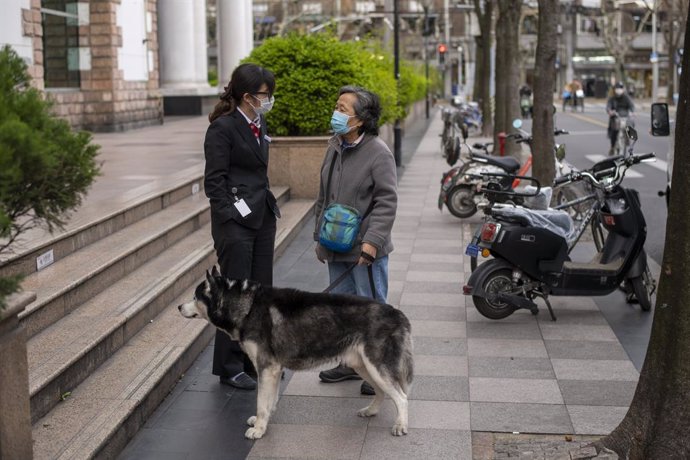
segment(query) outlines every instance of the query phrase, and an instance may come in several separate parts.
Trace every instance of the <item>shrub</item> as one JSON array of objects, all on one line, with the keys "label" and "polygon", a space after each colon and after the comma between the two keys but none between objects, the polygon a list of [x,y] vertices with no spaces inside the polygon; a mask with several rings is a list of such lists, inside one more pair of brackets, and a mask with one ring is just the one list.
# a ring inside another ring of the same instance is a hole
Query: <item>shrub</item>
[{"label": "shrub", "polygon": [[[324,135],[329,132],[331,115],[336,101],[339,88],[346,85],[359,85],[377,93],[381,99],[383,112],[380,122],[385,123],[404,116],[404,107],[420,97],[418,87],[423,85],[424,77],[416,74],[412,66],[406,64],[404,75],[409,81],[401,82],[401,108],[396,105],[397,94],[392,57],[381,49],[364,42],[341,42],[331,34],[323,33],[308,35],[291,34],[285,37],[276,37],[266,40],[262,46],[255,48],[245,61],[255,63],[273,71],[276,76],[275,108],[268,114],[268,121],[271,131],[277,135]],[[422,90],[421,98],[425,97]]]},{"label": "shrub", "polygon": [[[68,212],[79,205],[86,191],[99,172],[95,160],[99,147],[90,143],[91,135],[85,132],[73,133],[67,122],[51,115],[51,103],[43,98],[41,92],[30,86],[30,80],[25,63],[8,45],[0,51],[0,256],[8,253],[19,235],[34,227],[43,226],[51,231],[64,225]],[[18,289],[19,277],[0,278],[0,307],[4,305],[5,297]]]}]

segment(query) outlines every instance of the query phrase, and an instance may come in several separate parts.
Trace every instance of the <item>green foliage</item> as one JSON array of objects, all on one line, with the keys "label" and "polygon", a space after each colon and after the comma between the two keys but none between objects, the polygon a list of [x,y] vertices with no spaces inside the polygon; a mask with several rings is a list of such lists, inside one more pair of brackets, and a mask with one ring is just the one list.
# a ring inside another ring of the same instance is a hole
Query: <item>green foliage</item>
[{"label": "green foliage", "polygon": [[267,68],[276,74],[275,108],[268,114],[268,123],[272,132],[278,135],[325,135],[329,132],[331,115],[336,101],[339,88],[346,85],[359,85],[379,95],[382,105],[381,124],[392,121],[405,115],[405,107],[424,96],[425,78],[410,64],[401,64],[400,107],[396,103],[398,96],[393,70],[393,60],[391,55],[368,43],[339,41],[332,34],[322,33],[309,35],[292,34],[285,37],[276,37],[266,40],[262,46],[255,48],[245,62],[252,62]]},{"label": "green foliage", "polygon": [[211,67],[208,71],[207,76],[208,82],[210,86],[214,88],[218,86],[218,73],[217,69]]},{"label": "green foliage", "polygon": [[[51,115],[51,103],[43,98],[41,92],[31,86],[25,63],[8,45],[0,51],[0,254],[7,252],[19,234],[37,226],[44,226],[51,231],[64,225],[68,212],[80,204],[83,196],[99,172],[95,160],[99,146],[90,144],[91,136],[86,132],[74,133],[67,122]],[[0,280],[0,299],[17,288],[16,280]]]}]

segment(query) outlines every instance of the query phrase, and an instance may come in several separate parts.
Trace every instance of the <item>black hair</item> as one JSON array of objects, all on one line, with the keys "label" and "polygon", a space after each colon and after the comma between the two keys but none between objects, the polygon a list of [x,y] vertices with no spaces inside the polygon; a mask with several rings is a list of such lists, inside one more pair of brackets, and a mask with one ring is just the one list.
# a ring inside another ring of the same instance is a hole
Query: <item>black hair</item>
[{"label": "black hair", "polygon": [[365,133],[378,136],[379,132],[378,124],[381,114],[381,106],[379,96],[372,92],[358,86],[347,85],[340,88],[338,96],[349,93],[356,95],[356,101],[353,106],[356,117],[364,123],[358,129],[359,134]]},{"label": "black hair", "polygon": [[275,89],[275,76],[271,71],[255,64],[246,63],[238,66],[233,72],[230,81],[220,96],[220,100],[209,115],[209,121],[212,122],[220,116],[230,113],[239,105],[244,94],[248,93],[253,94],[258,92],[264,83],[268,88],[268,92],[272,95]]}]

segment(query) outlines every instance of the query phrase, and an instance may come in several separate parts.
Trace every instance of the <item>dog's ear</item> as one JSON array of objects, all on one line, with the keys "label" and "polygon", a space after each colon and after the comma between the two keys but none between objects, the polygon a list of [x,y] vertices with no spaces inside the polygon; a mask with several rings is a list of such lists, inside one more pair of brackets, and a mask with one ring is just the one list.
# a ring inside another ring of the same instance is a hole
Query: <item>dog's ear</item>
[{"label": "dog's ear", "polygon": [[[212,286],[216,284],[215,281],[213,274],[207,270],[206,273],[206,279],[209,285]],[[214,268],[215,270],[215,265]]]},{"label": "dog's ear", "polygon": [[211,276],[216,277],[221,277],[221,275],[216,265],[215,265],[212,267]]}]

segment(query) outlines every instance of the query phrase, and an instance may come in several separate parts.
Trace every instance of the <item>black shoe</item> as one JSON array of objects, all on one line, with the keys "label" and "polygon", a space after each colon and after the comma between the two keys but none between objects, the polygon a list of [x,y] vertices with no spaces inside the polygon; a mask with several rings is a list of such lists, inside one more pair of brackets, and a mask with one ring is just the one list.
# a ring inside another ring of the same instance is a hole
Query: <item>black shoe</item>
[{"label": "black shoe", "polygon": [[375,391],[373,387],[366,381],[363,381],[360,389],[360,393],[363,395],[375,395]]},{"label": "black shoe", "polygon": [[336,367],[319,373],[319,377],[323,382],[328,383],[333,383],[342,381],[347,380],[361,380],[361,377],[351,368],[340,364]]},{"label": "black shoe", "polygon": [[220,377],[220,383],[223,384],[232,386],[239,389],[246,390],[252,390],[256,389],[257,385],[255,380],[245,373],[242,372],[230,378],[226,377]]}]

